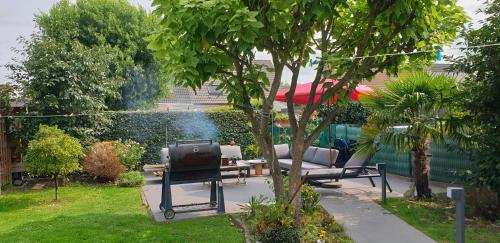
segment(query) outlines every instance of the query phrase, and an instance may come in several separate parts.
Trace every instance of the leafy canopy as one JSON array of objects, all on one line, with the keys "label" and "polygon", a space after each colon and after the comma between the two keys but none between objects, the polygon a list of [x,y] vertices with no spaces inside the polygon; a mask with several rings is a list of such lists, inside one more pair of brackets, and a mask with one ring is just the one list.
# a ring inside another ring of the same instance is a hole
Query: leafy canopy
[{"label": "leafy canopy", "polygon": [[[453,69],[466,74],[462,83],[465,91],[463,105],[469,113],[469,117],[464,122],[471,126],[471,136],[468,140],[476,147],[472,157],[478,164],[470,175],[474,184],[478,186],[488,186],[497,192],[500,198],[500,105],[498,98],[500,95],[500,46],[491,46],[482,48],[471,48],[464,51],[464,55],[454,60]],[[462,34],[466,45],[471,46],[500,43],[500,0],[489,1],[484,13],[488,15],[481,28],[475,29],[466,29]]]},{"label": "leafy canopy", "polygon": [[11,99],[12,97],[13,99],[15,89],[13,85],[9,84],[0,84],[0,115],[5,115],[9,114],[12,110],[10,103]]},{"label": "leafy canopy", "polygon": [[75,171],[80,170],[79,160],[83,155],[83,149],[78,140],[66,134],[61,130],[56,127],[41,125],[38,132],[35,136],[33,140],[30,141],[27,152],[26,157],[25,157],[28,164],[28,171],[34,175],[65,175]]},{"label": "leafy canopy", "polygon": [[[76,96],[75,103],[91,102],[84,96],[94,96],[92,90],[86,90],[84,86],[88,83],[103,87],[96,90],[95,97],[99,96],[105,99],[104,105],[100,100],[100,108],[122,109],[139,107],[151,103],[166,92],[166,82],[159,73],[158,67],[144,38],[152,32],[157,21],[142,8],[131,5],[128,1],[122,0],[117,1],[109,0],[79,0],[74,3],[65,0],[61,0],[52,7],[49,12],[37,15],[35,19],[39,32],[32,35],[31,39],[26,40],[24,54],[27,58],[14,71],[15,80],[26,83],[25,88],[37,91],[41,83],[46,86],[40,92],[41,96],[49,95],[48,106],[64,104],[69,97]],[[52,89],[53,79],[77,90],[64,92],[64,90]],[[54,63],[57,68],[73,69],[70,73],[52,72],[51,67]],[[102,70],[86,70],[87,66],[98,68]],[[47,60],[41,59],[45,54],[53,59]],[[33,80],[35,87],[29,87]],[[108,86],[112,79],[113,87]],[[72,110],[63,110],[67,112],[75,112]],[[97,82],[93,79],[102,80],[102,82]],[[92,76],[91,80],[87,81]]]},{"label": "leafy canopy", "polygon": [[[164,71],[171,74],[176,83],[194,89],[213,79],[221,80],[219,88],[227,93],[229,102],[244,111],[250,119],[252,132],[262,138],[265,157],[271,164],[276,198],[282,198],[284,190],[278,163],[274,156],[272,143],[267,126],[274,99],[280,86],[283,71],[285,67],[292,71],[287,107],[292,130],[294,160],[289,178],[292,191],[300,185],[300,174],[302,150],[311,144],[336,115],[332,111],[310,132],[305,132],[312,114],[326,101],[345,86],[351,89],[363,79],[372,78],[377,72],[386,71],[394,73],[407,61],[426,63],[436,57],[431,53],[412,55],[384,55],[367,58],[361,57],[387,53],[408,52],[416,50],[432,50],[437,45],[444,45],[455,39],[457,30],[467,19],[461,7],[456,5],[456,0],[422,0],[410,1],[300,0],[265,1],[259,0],[156,0],[152,3],[156,8],[155,13],[162,18],[157,33],[149,38],[151,47],[156,53]],[[315,76],[312,86],[312,92],[328,78],[339,79],[338,85],[327,87],[317,102],[311,97],[300,118],[295,117],[295,107],[290,98],[294,94],[301,68],[313,60],[313,54],[318,56]],[[274,80],[269,80],[264,76],[265,67],[254,62],[257,50],[270,54],[273,62]],[[251,106],[252,98],[260,99],[262,104],[259,108]]]},{"label": "leafy canopy", "polygon": [[[157,6],[155,13],[163,18],[158,33],[151,37],[150,47],[157,51],[165,71],[173,75],[175,81],[182,85],[197,88],[212,77],[223,80],[220,88],[228,92],[230,101],[234,104],[243,104],[245,95],[256,98],[262,98],[262,91],[270,88],[269,82],[258,65],[252,64],[257,50],[267,52],[273,55],[273,61],[286,63],[290,67],[295,63],[304,66],[309,62],[311,55],[319,52],[323,61],[321,65],[328,63],[331,67],[327,70],[319,69],[320,76],[341,78],[350,71],[352,61],[344,59],[355,55],[368,55],[408,51],[419,49],[433,49],[436,44],[445,44],[454,39],[457,29],[466,19],[461,7],[456,6],[454,1],[325,1],[293,1],[289,0],[277,1],[266,1],[214,0],[204,1],[154,0],[153,5]],[[371,58],[361,63],[367,67],[349,76],[354,80],[372,76],[383,70],[396,71],[398,64],[408,59],[415,60],[429,60],[434,54],[408,56],[383,57]],[[238,69],[242,69],[241,78],[234,74]],[[368,25],[370,29],[370,36],[365,35]],[[320,37],[322,32],[327,32],[325,38]],[[237,79],[244,79],[243,86]]]},{"label": "leafy canopy", "polygon": [[[76,41],[69,41],[65,45],[49,37],[38,36],[26,41],[24,52],[26,58],[18,64],[13,64],[9,66],[13,72],[12,78],[21,86],[23,95],[29,100],[29,106],[41,114],[65,114],[96,113],[107,109],[106,100],[119,97],[118,89],[121,85],[119,79],[111,73],[109,64],[117,57],[112,53],[113,49],[108,46],[96,46],[89,49]],[[105,131],[110,121],[105,115],[96,115],[94,116],[82,116],[77,119],[52,119],[46,122],[50,125],[56,125],[68,131],[72,135],[82,139],[96,136]]]}]

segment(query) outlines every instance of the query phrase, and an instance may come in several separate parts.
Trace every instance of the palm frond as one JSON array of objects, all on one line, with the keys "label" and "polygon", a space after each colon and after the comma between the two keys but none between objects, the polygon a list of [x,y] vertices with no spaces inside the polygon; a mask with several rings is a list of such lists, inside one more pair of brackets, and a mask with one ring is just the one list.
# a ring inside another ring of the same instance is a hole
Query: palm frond
[{"label": "palm frond", "polygon": [[[456,114],[454,104],[459,92],[456,82],[452,77],[445,75],[439,75],[422,72],[414,72],[404,77],[394,81],[385,83],[385,89],[375,89],[375,96],[363,96],[361,102],[374,111],[360,137],[363,143],[369,144],[375,142],[374,138],[378,137],[378,141],[387,144],[395,146],[398,151],[407,150],[420,143],[424,143],[428,138],[439,142],[444,140],[445,136],[451,133],[456,133],[462,129],[458,123],[453,118]],[[394,126],[403,124],[406,125],[406,129],[395,128]]]}]

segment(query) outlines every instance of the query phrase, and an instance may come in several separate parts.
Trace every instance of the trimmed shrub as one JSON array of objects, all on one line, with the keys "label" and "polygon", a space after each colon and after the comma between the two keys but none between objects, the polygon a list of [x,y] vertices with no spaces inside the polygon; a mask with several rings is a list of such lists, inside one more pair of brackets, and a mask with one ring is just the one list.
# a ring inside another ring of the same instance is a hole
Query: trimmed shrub
[{"label": "trimmed shrub", "polygon": [[91,149],[86,155],[83,164],[84,170],[90,174],[102,180],[115,182],[119,174],[123,172],[127,169],[120,161],[116,154],[116,150],[112,142],[98,142],[93,145]]},{"label": "trimmed shrub", "polygon": [[262,234],[261,242],[265,243],[269,243],[282,242],[291,243],[300,242],[300,239],[298,230],[292,227],[278,227]]},{"label": "trimmed shrub", "polygon": [[144,153],[145,152],[145,148],[143,147],[138,143],[130,139],[123,142],[121,140],[115,141],[113,143],[113,147],[114,145],[117,155],[117,156],[122,164],[126,166],[129,170],[133,170],[137,169],[136,167]]},{"label": "trimmed shrub", "polygon": [[145,184],[145,180],[141,173],[136,171],[130,171],[132,172],[128,172],[120,174],[118,178],[118,186],[125,187],[136,187],[141,186]]}]

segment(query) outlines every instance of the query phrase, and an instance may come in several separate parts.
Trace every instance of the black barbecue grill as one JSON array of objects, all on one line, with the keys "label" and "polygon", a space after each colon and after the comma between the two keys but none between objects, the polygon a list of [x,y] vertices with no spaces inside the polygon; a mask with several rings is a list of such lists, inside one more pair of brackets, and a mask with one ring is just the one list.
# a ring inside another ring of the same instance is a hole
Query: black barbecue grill
[{"label": "black barbecue grill", "polygon": [[[168,146],[170,160],[170,164],[166,166],[162,179],[162,194],[160,208],[164,214],[165,218],[170,219],[174,218],[176,213],[212,210],[216,210],[220,213],[225,212],[222,180],[220,171],[221,157],[220,145],[209,140],[188,140],[184,141],[179,141],[172,145]],[[180,205],[172,205],[171,185],[204,182],[211,182],[210,201],[205,203],[196,203]],[[186,208],[184,209],[174,211],[174,208]]]}]

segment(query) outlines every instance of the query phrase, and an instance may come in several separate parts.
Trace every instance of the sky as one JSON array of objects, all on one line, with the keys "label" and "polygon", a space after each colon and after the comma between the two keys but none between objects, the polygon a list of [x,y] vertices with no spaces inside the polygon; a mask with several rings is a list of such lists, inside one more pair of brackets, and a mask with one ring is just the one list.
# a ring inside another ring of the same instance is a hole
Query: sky
[{"label": "sky", "polygon": [[[9,71],[4,67],[7,63],[11,63],[13,58],[20,58],[13,49],[21,48],[17,41],[19,36],[28,36],[36,31],[34,20],[34,15],[43,12],[47,12],[50,8],[58,0],[0,0],[0,83],[4,83],[8,81]],[[477,12],[483,5],[484,0],[459,0],[458,5],[462,6],[470,17],[474,26],[479,26],[479,20],[484,18],[483,14]],[[299,77],[299,82],[308,82],[312,80],[315,72],[313,67],[307,67],[301,70]],[[151,0],[129,0],[132,4],[143,6],[146,10],[151,11]],[[265,53],[257,53],[257,59],[270,59],[269,55]],[[291,72],[285,71],[282,81],[291,79]]]}]

